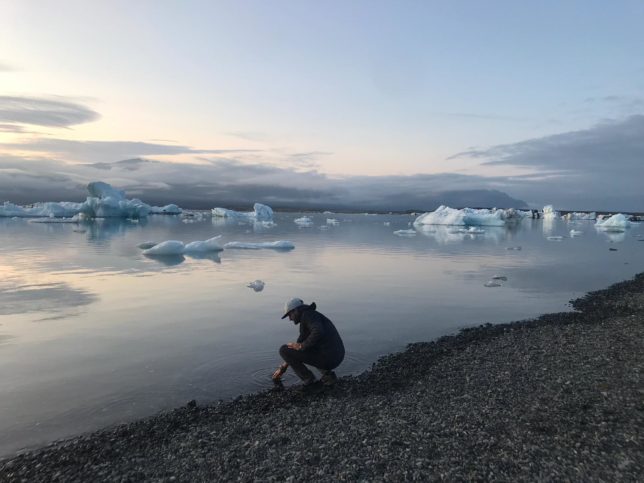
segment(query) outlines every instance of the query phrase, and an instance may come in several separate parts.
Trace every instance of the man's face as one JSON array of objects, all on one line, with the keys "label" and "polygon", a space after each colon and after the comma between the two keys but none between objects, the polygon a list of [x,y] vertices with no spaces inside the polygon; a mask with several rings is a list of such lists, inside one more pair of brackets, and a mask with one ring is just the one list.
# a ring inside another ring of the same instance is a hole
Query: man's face
[{"label": "man's face", "polygon": [[297,309],[292,309],[288,314],[288,318],[295,323],[296,323]]}]

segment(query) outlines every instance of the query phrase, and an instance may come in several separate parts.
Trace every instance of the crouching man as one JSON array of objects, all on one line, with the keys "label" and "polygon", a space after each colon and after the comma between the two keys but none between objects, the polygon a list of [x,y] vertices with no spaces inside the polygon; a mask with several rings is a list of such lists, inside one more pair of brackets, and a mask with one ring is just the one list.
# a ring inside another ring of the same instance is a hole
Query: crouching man
[{"label": "crouching man", "polygon": [[320,371],[321,375],[320,381],[325,385],[329,386],[335,384],[337,377],[333,371],[343,360],[345,353],[343,342],[334,324],[326,317],[317,311],[315,302],[307,306],[300,298],[294,298],[285,303],[285,312],[281,319],[288,317],[295,325],[299,324],[299,336],[296,342],[290,342],[280,347],[279,352],[284,362],[274,373],[272,377],[275,383],[280,383],[282,376],[290,366],[302,381],[305,389],[312,387],[317,382],[315,376],[306,365],[314,367]]}]

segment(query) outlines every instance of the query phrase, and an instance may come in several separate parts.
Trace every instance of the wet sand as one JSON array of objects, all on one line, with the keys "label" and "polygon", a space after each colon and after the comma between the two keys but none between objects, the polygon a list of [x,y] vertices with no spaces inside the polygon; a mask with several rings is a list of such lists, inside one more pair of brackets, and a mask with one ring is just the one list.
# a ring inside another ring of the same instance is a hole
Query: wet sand
[{"label": "wet sand", "polygon": [[644,274],[635,278],[589,294],[573,302],[574,312],[547,314],[532,320],[476,327],[431,342],[411,344],[405,351],[382,358],[371,370],[355,377],[343,377],[334,387],[317,394],[303,394],[292,387],[282,391],[267,391],[208,406],[190,405],[146,419],[62,441],[0,463],[0,481],[328,481],[345,480],[392,481],[418,480],[583,481],[640,481],[644,471]]}]

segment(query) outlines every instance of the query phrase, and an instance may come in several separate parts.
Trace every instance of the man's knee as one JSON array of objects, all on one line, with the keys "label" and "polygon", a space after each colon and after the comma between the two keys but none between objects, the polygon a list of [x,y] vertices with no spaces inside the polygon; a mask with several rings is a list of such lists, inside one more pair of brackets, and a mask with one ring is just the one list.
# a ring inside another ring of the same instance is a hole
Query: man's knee
[{"label": "man's knee", "polygon": [[285,344],[280,347],[279,352],[280,355],[285,361],[288,356],[288,351],[289,349],[287,345]]}]

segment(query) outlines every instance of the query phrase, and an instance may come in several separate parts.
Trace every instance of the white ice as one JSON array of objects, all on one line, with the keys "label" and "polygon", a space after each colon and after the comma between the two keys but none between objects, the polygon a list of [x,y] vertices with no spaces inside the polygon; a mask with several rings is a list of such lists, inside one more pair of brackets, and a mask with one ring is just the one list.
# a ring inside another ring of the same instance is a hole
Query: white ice
[{"label": "white ice", "polygon": [[552,205],[547,205],[543,207],[543,218],[546,219],[555,219],[559,217],[559,212],[555,211]]},{"label": "white ice", "polygon": [[586,212],[571,212],[563,216],[564,219],[568,221],[575,220],[595,220],[596,218],[596,213],[594,212],[584,213]]},{"label": "white ice", "polygon": [[298,226],[305,227],[309,227],[313,225],[313,222],[311,218],[306,216],[305,216],[298,218],[294,219],[294,224],[295,222]]},{"label": "white ice", "polygon": [[253,207],[254,211],[252,212],[239,212],[225,208],[217,207],[212,209],[212,215],[215,217],[232,218],[244,221],[250,221],[273,222],[273,211],[271,207],[260,203],[254,203]]},{"label": "white ice", "polygon": [[393,232],[394,235],[406,237],[412,236],[416,236],[417,232],[413,229],[408,229],[410,230],[397,230]]},{"label": "white ice", "polygon": [[141,249],[148,249],[153,247],[158,244],[157,242],[153,241],[146,241],[136,245]]},{"label": "white ice", "polygon": [[340,223],[337,219],[331,218],[327,218],[326,220],[326,224],[329,225],[339,225]]},{"label": "white ice", "polygon": [[292,242],[285,240],[278,240],[280,241],[268,242],[259,242],[255,243],[234,241],[226,243],[224,246],[225,249],[281,249],[286,250],[296,248]]},{"label": "white ice", "polygon": [[462,225],[489,226],[505,226],[507,222],[519,220],[525,217],[525,213],[512,209],[507,210],[497,209],[475,209],[471,208],[457,209],[451,208],[443,205],[433,212],[424,213],[414,220],[414,225]]},{"label": "white ice", "polygon": [[495,280],[490,280],[484,283],[485,288],[486,287],[499,287],[503,285],[499,282]]},{"label": "white ice", "polygon": [[621,232],[625,231],[628,228],[630,228],[630,222],[625,215],[621,214],[616,214],[604,220],[598,219],[595,225],[596,228],[604,231]]},{"label": "white ice", "polygon": [[154,206],[150,207],[150,214],[181,214],[183,210],[175,204],[169,204],[162,207]]},{"label": "white ice", "polygon": [[583,235],[583,231],[582,231],[571,229],[570,231],[570,235],[571,237],[575,237]]},{"label": "white ice", "polygon": [[562,241],[564,237],[562,236],[548,236],[547,239],[549,241]]},{"label": "white ice", "polygon": [[[162,256],[173,255],[180,255],[186,253],[201,253],[224,250],[219,241],[222,235],[219,235],[204,241],[195,241],[185,244],[181,241],[175,240],[168,240],[157,244],[143,251],[144,255]],[[148,241],[139,245],[142,248],[147,245]]]},{"label": "white ice", "polygon": [[249,283],[247,286],[248,288],[252,288],[255,292],[259,292],[263,290],[265,285],[263,281],[259,279]]},{"label": "white ice", "polygon": [[29,207],[24,207],[7,202],[0,206],[0,217],[34,217],[67,218],[80,214],[87,218],[104,218],[108,217],[131,218],[138,218],[145,217],[152,211],[150,206],[137,199],[126,199],[123,191],[116,189],[104,182],[96,181],[88,184],[87,188],[89,195],[83,203],[70,202],[44,202],[36,203]]}]

